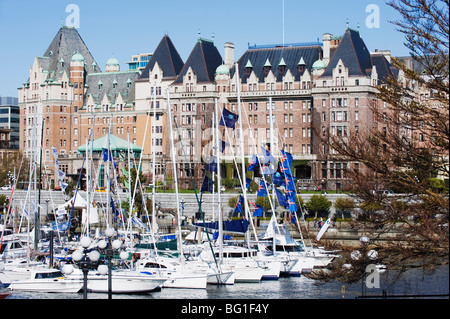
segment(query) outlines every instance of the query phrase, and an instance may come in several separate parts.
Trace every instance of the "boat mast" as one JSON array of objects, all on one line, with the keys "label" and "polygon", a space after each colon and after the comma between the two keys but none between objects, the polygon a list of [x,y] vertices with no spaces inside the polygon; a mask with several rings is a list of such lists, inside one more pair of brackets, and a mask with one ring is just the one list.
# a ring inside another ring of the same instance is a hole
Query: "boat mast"
[{"label": "boat mast", "polygon": [[219,99],[215,98],[215,128],[214,126],[215,134],[216,152],[217,172],[218,206],[218,211],[219,243],[219,265],[221,265],[223,260],[223,218],[221,206],[221,168],[219,138],[219,119],[218,100]]},{"label": "boat mast", "polygon": [[88,164],[87,162],[86,169],[86,182],[87,202],[87,206],[86,210],[87,214],[87,218],[86,223],[87,221],[86,232],[86,236],[89,236],[90,232],[90,185],[89,176],[90,172],[92,174],[90,171],[89,160],[89,141],[86,137],[86,157]]},{"label": "boat mast", "polygon": [[108,155],[107,156],[107,198],[106,203],[107,201],[107,206],[108,222],[107,229],[113,227],[112,224],[112,215],[110,212],[110,153],[110,127],[108,127],[107,144]]},{"label": "boat mast", "polygon": [[[237,97],[239,120],[239,127],[241,162],[241,169],[242,177],[241,175],[242,183],[242,187],[244,202],[245,212],[246,216],[249,212],[248,204],[247,200],[246,179],[245,156],[244,149],[243,126],[242,109],[241,102],[240,85],[239,68],[238,63],[235,64],[236,76]],[[250,249],[250,233],[246,231],[247,243]],[[252,222],[250,217],[248,220]]]},{"label": "boat mast", "polygon": [[176,159],[174,139],[173,135],[172,118],[169,89],[167,89],[167,104],[169,120],[170,138],[171,142],[171,146],[172,164],[173,168],[174,180],[176,196],[177,218],[178,224],[178,232],[179,236],[178,243],[178,248],[182,264],[184,264],[182,244],[181,224],[180,217],[180,204],[178,190],[178,181],[177,174]]},{"label": "boat mast", "polygon": [[[156,184],[155,186],[156,180],[155,176],[156,168],[155,170],[156,156],[156,150],[155,152],[156,142],[155,134],[156,130],[156,83],[153,88],[153,107],[152,130],[152,145],[151,147],[153,160],[152,158],[152,185],[153,183],[152,192],[152,232],[157,232],[156,225],[157,227],[156,216],[155,190]],[[156,249],[156,244],[155,247]]]},{"label": "boat mast", "polygon": [[[275,186],[272,179],[272,210],[273,208],[271,222],[274,222],[274,226],[273,231],[274,231],[273,238],[273,252],[275,255],[276,247],[276,236],[275,236],[277,224],[276,222],[275,201]],[[270,128],[270,151],[273,157],[275,147],[274,146],[273,118],[272,97],[269,97],[269,106]]]}]

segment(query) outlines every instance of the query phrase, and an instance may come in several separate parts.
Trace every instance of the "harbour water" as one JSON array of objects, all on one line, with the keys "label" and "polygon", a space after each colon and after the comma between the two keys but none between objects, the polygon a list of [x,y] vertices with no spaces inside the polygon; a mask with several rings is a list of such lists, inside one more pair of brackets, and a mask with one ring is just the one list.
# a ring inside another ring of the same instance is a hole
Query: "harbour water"
[{"label": "harbour water", "polygon": [[[276,281],[263,281],[259,283],[245,284],[238,284],[227,286],[208,286],[207,290],[187,289],[163,289],[151,293],[138,295],[113,295],[113,299],[128,299],[151,300],[173,299],[182,300],[217,300],[221,299],[238,300],[271,300],[275,299],[292,300],[335,299],[354,299],[361,296],[362,290],[361,282],[350,285],[335,281],[326,283],[320,283],[305,276],[282,278]],[[420,267],[409,270],[398,280],[395,271],[388,271],[380,273],[380,288],[365,288],[366,295],[379,296],[385,291],[387,297],[397,296],[414,295],[416,299],[418,295],[423,295],[422,299],[434,298],[430,295],[441,295],[438,297],[448,299],[449,289],[449,265],[438,266],[433,273],[424,272]],[[82,299],[83,295],[79,293],[69,294],[32,293],[20,292],[13,292],[7,299]],[[88,293],[88,299],[108,299],[107,294]],[[10,291],[6,288],[2,288],[0,292]]]}]

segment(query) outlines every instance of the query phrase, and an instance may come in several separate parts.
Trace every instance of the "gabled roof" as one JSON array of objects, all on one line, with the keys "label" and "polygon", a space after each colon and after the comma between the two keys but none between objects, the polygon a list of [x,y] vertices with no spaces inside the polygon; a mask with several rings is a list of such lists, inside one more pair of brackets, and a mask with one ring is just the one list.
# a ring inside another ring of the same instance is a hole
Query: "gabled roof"
[{"label": "gabled roof", "polygon": [[[61,27],[46,51],[43,56],[43,58],[47,58],[48,62],[42,61],[48,69],[48,71],[54,71],[56,79],[60,77],[64,70],[70,75],[70,63],[74,54],[77,52],[84,57],[86,73],[96,72],[100,72],[100,69],[94,70],[92,65],[95,60],[78,32],[75,28]],[[63,67],[60,61],[64,61],[64,65]]]},{"label": "gabled roof", "polygon": [[328,77],[332,76],[332,71],[341,59],[345,66],[349,71],[349,76],[364,76],[370,74],[372,67],[372,65],[370,53],[360,35],[359,32],[348,28],[345,33],[338,47],[332,57],[327,68],[321,77]]},{"label": "gabled roof", "polygon": [[219,52],[215,46],[213,42],[200,38],[194,47],[189,57],[180,73],[177,78],[175,83],[183,83],[183,78],[191,66],[196,75],[198,82],[213,82],[216,69],[221,65],[223,60]]},{"label": "gabled roof", "polygon": [[151,71],[157,62],[163,72],[163,77],[176,77],[180,72],[183,67],[184,63],[181,58],[178,52],[172,42],[169,36],[165,35],[160,42],[158,46],[154,52],[146,67],[143,71],[139,79],[148,79],[150,71]]},{"label": "gabled roof", "polygon": [[[248,78],[251,75],[245,72],[248,61],[251,61],[252,69],[258,79],[259,82],[263,82],[266,76],[264,69],[265,66],[271,66],[271,72],[274,74],[278,81],[282,81],[283,77],[289,70],[296,80],[299,80],[300,76],[308,69],[310,72],[314,62],[321,56],[322,48],[318,45],[313,45],[311,46],[272,47],[274,48],[251,49],[247,50],[244,54],[238,61],[240,78],[243,83],[246,83]],[[285,67],[282,73],[280,73],[278,68],[280,61],[284,61]],[[299,61],[305,62],[303,71],[299,71]],[[231,76],[234,76],[235,72],[235,67],[233,67],[231,71]]]}]

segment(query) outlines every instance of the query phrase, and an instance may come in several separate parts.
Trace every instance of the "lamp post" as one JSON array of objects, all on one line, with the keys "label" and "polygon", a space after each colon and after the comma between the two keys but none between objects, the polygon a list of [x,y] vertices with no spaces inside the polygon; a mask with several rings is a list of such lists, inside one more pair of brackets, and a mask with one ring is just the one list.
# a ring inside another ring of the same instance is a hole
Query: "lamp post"
[{"label": "lamp post", "polygon": [[89,270],[96,267],[98,261],[100,257],[100,253],[98,251],[94,250],[88,253],[88,249],[92,242],[89,237],[85,237],[80,240],[80,245],[82,246],[82,250],[78,249],[72,255],[73,260],[77,263],[82,271],[83,275],[83,299],[87,299],[87,278]]},{"label": "lamp post", "polygon": [[[99,248],[105,252],[108,262],[107,266],[103,265],[99,266],[98,270],[100,274],[104,275],[104,274],[108,273],[108,299],[112,299],[112,261],[114,254],[119,251],[122,245],[121,241],[117,239],[116,240],[112,240],[115,234],[115,230],[113,228],[109,228],[104,232],[108,239],[108,242],[101,240],[98,245]],[[128,254],[125,250],[120,253],[120,259],[124,260],[128,259]]]}]

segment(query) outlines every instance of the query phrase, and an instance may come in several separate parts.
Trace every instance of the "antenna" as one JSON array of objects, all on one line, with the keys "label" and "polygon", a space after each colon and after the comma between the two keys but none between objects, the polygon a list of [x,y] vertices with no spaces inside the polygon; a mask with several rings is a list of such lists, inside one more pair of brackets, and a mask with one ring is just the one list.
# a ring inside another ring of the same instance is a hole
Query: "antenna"
[{"label": "antenna", "polygon": [[282,39],[283,38],[282,40],[283,46],[284,49],[285,41],[285,0],[282,0],[282,13],[283,29]]}]

